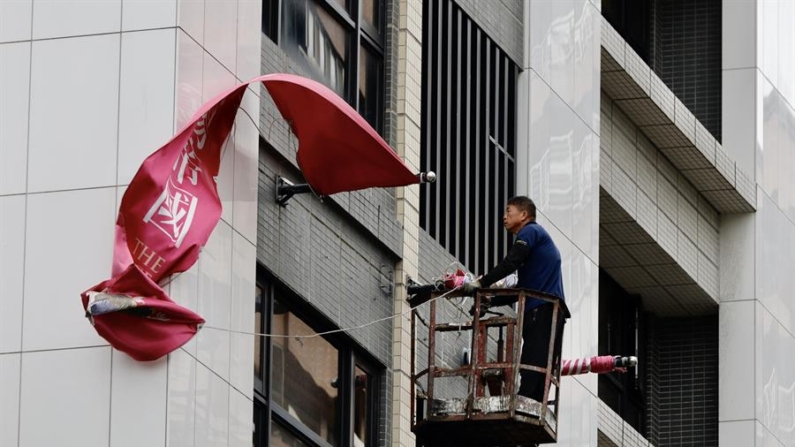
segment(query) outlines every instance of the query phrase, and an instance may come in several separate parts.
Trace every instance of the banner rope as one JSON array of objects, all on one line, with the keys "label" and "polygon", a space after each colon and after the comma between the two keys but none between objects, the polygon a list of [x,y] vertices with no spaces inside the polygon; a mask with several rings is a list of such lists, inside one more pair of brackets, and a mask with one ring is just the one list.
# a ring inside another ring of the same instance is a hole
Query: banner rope
[{"label": "banner rope", "polygon": [[[362,324],[357,326],[335,329],[308,335],[299,335],[273,334],[226,329],[214,326],[204,324],[201,329],[209,329],[233,333],[256,336],[266,338],[275,338],[294,339],[298,340],[305,339],[310,339],[326,335],[345,332],[350,332],[377,324],[378,323],[394,319],[408,314],[419,306],[413,308],[411,307],[405,311]],[[429,300],[425,304],[443,298],[462,287],[462,285],[448,291],[443,294]]]}]

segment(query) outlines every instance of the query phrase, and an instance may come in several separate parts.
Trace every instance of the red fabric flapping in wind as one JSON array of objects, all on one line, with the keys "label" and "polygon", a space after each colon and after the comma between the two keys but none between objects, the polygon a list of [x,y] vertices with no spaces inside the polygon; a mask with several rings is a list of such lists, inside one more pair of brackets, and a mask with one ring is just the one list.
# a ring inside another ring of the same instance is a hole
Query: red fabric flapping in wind
[{"label": "red fabric flapping in wind", "polygon": [[313,80],[293,75],[280,74],[267,78],[264,83],[281,114],[289,123],[299,142],[297,160],[306,181],[321,196],[373,187],[393,187],[419,183],[419,178],[410,170],[381,137],[350,105],[327,87]]},{"label": "red fabric flapping in wind", "polygon": [[299,140],[298,161],[310,186],[319,194],[326,195],[372,187],[405,186],[419,181],[364,119],[332,91],[321,84],[295,75],[274,74],[259,77],[225,91],[203,105],[184,127],[173,138],[144,161],[123,195],[116,225],[112,277],[81,294],[83,306],[98,333],[114,347],[139,360],[154,360],[175,350],[193,337],[204,320],[198,315],[172,301],[158,283],[171,275],[187,270],[194,264],[220,218],[222,209],[216,183],[221,161],[221,149],[231,129],[246,87],[252,83],[263,82]]}]

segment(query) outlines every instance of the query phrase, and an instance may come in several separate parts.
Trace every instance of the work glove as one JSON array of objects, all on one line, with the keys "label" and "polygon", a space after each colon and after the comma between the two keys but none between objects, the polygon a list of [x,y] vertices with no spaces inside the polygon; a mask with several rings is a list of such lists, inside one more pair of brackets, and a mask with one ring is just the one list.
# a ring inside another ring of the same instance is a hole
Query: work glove
[{"label": "work glove", "polygon": [[477,281],[473,281],[463,284],[459,290],[465,295],[469,295],[470,296],[474,295],[476,290],[482,287],[480,281],[475,280]]}]

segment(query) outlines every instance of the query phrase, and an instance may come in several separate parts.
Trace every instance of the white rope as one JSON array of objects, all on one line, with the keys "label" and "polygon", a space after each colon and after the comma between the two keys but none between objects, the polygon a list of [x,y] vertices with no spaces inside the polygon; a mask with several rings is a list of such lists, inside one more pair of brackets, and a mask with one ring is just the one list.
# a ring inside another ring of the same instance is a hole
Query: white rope
[{"label": "white rope", "polygon": [[[358,326],[336,329],[317,333],[309,335],[298,335],[276,334],[271,334],[236,330],[226,329],[208,325],[201,326],[204,329],[211,329],[226,332],[269,338],[290,338],[298,340],[305,339],[309,339],[331,334],[344,332],[348,332],[364,328],[382,322],[397,318],[408,314],[415,309],[411,307],[403,312],[369,322]],[[443,298],[460,288],[459,286],[425,302],[428,303]]]}]

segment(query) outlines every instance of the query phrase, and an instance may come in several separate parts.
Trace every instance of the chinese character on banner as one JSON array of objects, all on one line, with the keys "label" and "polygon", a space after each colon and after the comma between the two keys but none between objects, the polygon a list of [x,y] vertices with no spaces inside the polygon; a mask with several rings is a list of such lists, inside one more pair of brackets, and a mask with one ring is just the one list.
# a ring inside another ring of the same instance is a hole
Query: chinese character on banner
[{"label": "chinese character on banner", "polygon": [[144,217],[142,221],[152,224],[166,234],[178,249],[180,247],[189,230],[195,214],[198,203],[198,198],[173,184],[170,177],[163,191]]},{"label": "chinese character on banner", "polygon": [[[202,171],[196,153],[191,149],[189,150],[186,146],[179,158],[175,162],[173,169],[177,174],[177,180],[181,185],[184,181],[186,172],[188,173],[188,179],[193,186],[196,186],[198,182],[198,174]],[[192,145],[193,139],[189,140],[189,145]]]}]

